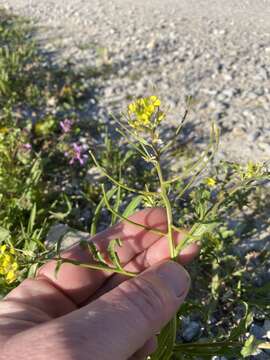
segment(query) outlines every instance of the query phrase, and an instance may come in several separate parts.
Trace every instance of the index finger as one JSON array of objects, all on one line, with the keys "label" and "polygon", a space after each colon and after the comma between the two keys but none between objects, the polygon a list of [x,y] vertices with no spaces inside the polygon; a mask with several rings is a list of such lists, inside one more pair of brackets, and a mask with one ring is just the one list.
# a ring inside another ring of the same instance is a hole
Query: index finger
[{"label": "index finger", "polygon": [[[89,269],[66,263],[62,265],[56,277],[55,274],[56,261],[51,261],[41,267],[38,273],[38,278],[46,279],[69,298],[76,304],[80,304],[92,295],[112,274],[104,271],[92,271]],[[88,241],[93,241],[97,247],[102,253],[106,253],[109,242],[114,239],[119,238],[123,241],[123,246],[119,249],[118,253],[121,263],[124,265],[130,261],[136,255],[144,251],[161,238],[163,234],[158,234],[127,222],[123,221],[98,234]],[[146,227],[158,229],[162,232],[166,232],[167,226],[167,222],[165,210],[161,208],[152,208],[140,211],[132,215],[129,219]],[[78,244],[63,253],[62,257],[86,263],[95,262],[88,250],[84,249]]]}]

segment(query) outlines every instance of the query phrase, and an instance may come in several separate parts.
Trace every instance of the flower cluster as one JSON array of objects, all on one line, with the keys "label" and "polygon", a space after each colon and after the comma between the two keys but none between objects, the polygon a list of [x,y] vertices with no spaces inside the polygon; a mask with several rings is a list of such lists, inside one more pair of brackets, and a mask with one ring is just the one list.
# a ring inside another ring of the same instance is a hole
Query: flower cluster
[{"label": "flower cluster", "polygon": [[63,133],[67,133],[71,131],[72,123],[72,121],[68,119],[64,119],[66,120],[60,121],[60,126]]},{"label": "flower cluster", "polygon": [[251,161],[249,161],[246,166],[244,170],[243,171],[243,177],[246,179],[255,178],[262,175],[264,169],[263,168],[263,164],[259,163],[255,163]]},{"label": "flower cluster", "polygon": [[70,161],[69,162],[70,165],[74,164],[77,160],[80,164],[80,165],[84,165],[88,157],[85,153],[84,155],[83,153],[85,150],[83,145],[80,145],[76,143],[72,143],[72,148],[65,152],[65,156],[67,157],[71,157]]},{"label": "flower cluster", "polygon": [[156,96],[150,96],[145,98],[140,98],[128,105],[128,124],[132,127],[137,131],[154,130],[165,117],[165,113],[159,109],[161,104],[160,99]]},{"label": "flower cluster", "polygon": [[18,268],[18,264],[16,260],[16,254],[14,248],[7,248],[7,246],[3,244],[0,248],[0,276],[2,276],[8,284],[10,284],[14,282],[17,278],[18,273],[17,272]]},{"label": "flower cluster", "polygon": [[32,149],[32,145],[29,143],[24,143],[23,145],[22,143],[22,148],[26,151],[28,151]]}]

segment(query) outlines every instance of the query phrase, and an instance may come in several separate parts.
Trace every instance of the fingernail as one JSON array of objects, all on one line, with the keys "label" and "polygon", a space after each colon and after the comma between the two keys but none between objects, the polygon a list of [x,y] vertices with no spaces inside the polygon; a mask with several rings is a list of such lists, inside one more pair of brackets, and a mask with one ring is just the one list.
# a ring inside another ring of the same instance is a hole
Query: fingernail
[{"label": "fingernail", "polygon": [[189,275],[185,269],[180,265],[175,262],[171,261],[169,261],[159,265],[156,271],[158,276],[167,284],[175,294],[177,297],[181,297],[187,294],[188,291],[190,286],[190,279]]}]

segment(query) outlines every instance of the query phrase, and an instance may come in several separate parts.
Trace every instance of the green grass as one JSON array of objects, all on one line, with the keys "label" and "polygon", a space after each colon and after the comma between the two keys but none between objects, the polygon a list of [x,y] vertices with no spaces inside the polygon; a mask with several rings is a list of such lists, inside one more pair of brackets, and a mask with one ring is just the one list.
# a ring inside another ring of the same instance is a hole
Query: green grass
[{"label": "green grass", "polygon": [[[128,214],[124,210],[133,198],[127,191],[113,186],[90,157],[87,149],[82,149],[82,164],[74,158],[74,144],[82,145],[80,138],[84,136],[90,149],[94,148],[98,164],[120,183],[145,191],[144,184],[149,184],[148,191],[154,191],[159,185],[153,167],[137,156],[136,151],[123,137],[101,122],[91,119],[95,108],[85,114],[91,97],[98,107],[97,79],[107,78],[113,71],[113,66],[106,61],[96,68],[90,67],[76,72],[70,65],[59,67],[52,63],[50,54],[45,53],[34,40],[35,29],[25,20],[0,11],[0,219],[0,244],[8,244],[16,249],[21,264],[16,282],[8,284],[4,277],[0,277],[0,296],[4,295],[26,277],[34,274],[37,267],[48,255],[44,240],[49,229],[54,223],[63,222],[76,229],[93,233],[104,226],[117,221],[115,213]],[[226,355],[229,359],[239,358],[250,319],[244,313],[270,317],[269,281],[256,284],[256,275],[268,268],[270,256],[267,251],[240,256],[234,251],[236,247],[252,235],[257,236],[270,222],[265,214],[269,213],[269,188],[263,188],[258,181],[255,186],[240,189],[226,204],[226,208],[218,214],[218,226],[204,233],[201,239],[203,245],[200,257],[189,269],[194,283],[189,299],[179,312],[179,320],[188,316],[200,321],[203,326],[204,345],[179,343],[175,348],[176,359],[211,359],[212,355]],[[202,181],[195,181],[187,192],[181,192],[190,180],[190,169],[200,156],[190,145],[180,146],[176,140],[167,151],[164,163],[169,164],[173,159],[180,162],[184,171],[188,169],[188,174],[171,185],[169,193],[175,226],[190,229],[202,219],[206,209],[215,204],[220,194],[226,194],[227,186],[243,171],[252,171],[235,164],[225,162],[211,167],[211,175],[218,181],[213,190]],[[129,211],[148,205],[160,205],[160,199],[143,197],[143,201],[132,201]],[[102,181],[106,186],[108,199],[115,212],[112,216],[106,208],[100,185]],[[60,123],[67,119],[71,122],[71,130],[64,133]],[[166,169],[165,177],[178,175]],[[243,215],[248,207],[252,215]],[[251,224],[250,217],[257,220]],[[103,57],[108,56],[105,50]]]}]

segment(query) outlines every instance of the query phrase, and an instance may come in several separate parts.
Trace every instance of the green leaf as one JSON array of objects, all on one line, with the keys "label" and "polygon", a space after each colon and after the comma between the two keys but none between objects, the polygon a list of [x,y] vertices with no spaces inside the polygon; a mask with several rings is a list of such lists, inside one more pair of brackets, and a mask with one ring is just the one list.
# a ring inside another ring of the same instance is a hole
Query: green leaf
[{"label": "green leaf", "polygon": [[[119,211],[119,208],[121,204],[121,187],[118,187],[117,190],[116,196],[116,200],[113,208],[116,213]],[[118,216],[117,218],[116,214],[112,214],[111,219],[111,225],[115,224],[117,220]]]},{"label": "green leaf", "polygon": [[128,150],[125,155],[123,159],[122,158],[121,162],[122,167],[134,154],[135,153],[131,150]]},{"label": "green leaf", "polygon": [[31,210],[30,217],[28,222],[27,231],[28,235],[32,233],[33,231],[33,230],[35,223],[37,211],[36,207],[36,203],[35,203],[32,208]]},{"label": "green leaf", "polygon": [[213,222],[205,223],[197,223],[193,226],[191,230],[183,240],[176,248],[176,253],[179,253],[183,248],[183,246],[186,246],[191,243],[195,241],[201,240],[203,236],[207,233],[211,233],[212,232],[217,228],[220,223],[212,221]]},{"label": "green leaf", "polygon": [[140,204],[143,198],[141,195],[139,195],[133,198],[125,209],[123,213],[123,216],[127,218],[128,217],[133,214]]},{"label": "green leaf", "polygon": [[120,270],[123,270],[123,268],[120,261],[119,257],[115,249],[117,245],[118,246],[122,246],[122,243],[120,239],[114,239],[110,241],[109,245],[107,250],[108,250],[109,257],[111,261],[116,268]]},{"label": "green leaf", "polygon": [[67,206],[67,208],[66,212],[54,212],[50,211],[49,213],[51,214],[50,218],[52,219],[52,218],[57,220],[60,221],[64,220],[70,213],[72,209],[72,205],[67,196],[64,194],[63,196]]},{"label": "green leaf", "polygon": [[[94,214],[91,225],[90,230],[90,235],[92,236],[96,234],[97,230],[97,224],[101,215],[101,210],[105,203],[104,201],[104,197],[103,196],[96,208]],[[106,195],[108,199],[111,199],[117,190],[117,188],[113,188],[109,190]]]},{"label": "green leaf", "polygon": [[58,273],[63,262],[60,260],[58,260],[56,264],[54,272],[55,278],[57,278]]},{"label": "green leaf", "polygon": [[59,256],[60,255],[62,243],[65,237],[66,233],[65,231],[64,234],[63,234],[57,239],[56,246],[56,252]]},{"label": "green leaf", "polygon": [[103,264],[107,265],[107,264],[103,256],[99,250],[98,250],[96,246],[92,241],[83,240],[80,242],[80,246],[81,246],[88,249],[91,255],[93,256],[94,260],[95,260]]},{"label": "green leaf", "polygon": [[192,237],[199,238],[206,232],[210,232],[210,233],[220,224],[217,222],[212,222],[208,223],[202,223],[198,224],[198,225],[192,234]]},{"label": "green leaf", "polygon": [[175,345],[174,350],[174,354],[177,360],[182,358],[184,354],[184,359],[188,358],[193,359],[204,359],[211,360],[213,356],[224,356],[229,358],[233,357],[239,359],[240,355],[241,347],[239,343],[235,342],[228,341],[224,341],[216,342],[205,342],[183,343]]},{"label": "green leaf", "polygon": [[38,268],[38,263],[34,264],[32,264],[29,269],[28,272],[28,273],[27,277],[30,278],[34,278],[36,275]]},{"label": "green leaf", "polygon": [[176,318],[173,318],[162,330],[160,334],[158,336],[158,347],[154,354],[152,355],[151,356],[151,360],[169,360],[172,358],[173,352],[173,348],[175,344],[175,334],[176,328],[175,324]]},{"label": "green leaf", "polygon": [[241,355],[245,358],[255,354],[258,350],[258,346],[260,342],[259,343],[253,335],[251,335],[245,342],[245,343],[241,351]]},{"label": "green leaf", "polygon": [[10,235],[10,232],[6,229],[2,227],[0,227],[0,243],[5,241],[9,239]]},{"label": "green leaf", "polygon": [[243,303],[243,304],[245,308],[245,314],[244,316],[236,327],[232,329],[232,330],[229,337],[230,340],[237,340],[240,336],[245,334],[247,330],[247,329],[252,322],[253,320],[253,314],[248,312],[248,304],[244,302]]}]

